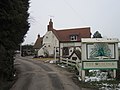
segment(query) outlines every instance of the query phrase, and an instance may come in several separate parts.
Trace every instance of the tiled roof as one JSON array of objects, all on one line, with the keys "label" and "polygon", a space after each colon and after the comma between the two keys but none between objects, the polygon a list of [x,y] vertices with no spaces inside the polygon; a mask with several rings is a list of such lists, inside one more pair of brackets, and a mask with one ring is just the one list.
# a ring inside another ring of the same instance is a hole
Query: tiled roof
[{"label": "tiled roof", "polygon": [[40,49],[42,45],[43,37],[40,37],[38,34],[38,37],[33,47],[35,49]]},{"label": "tiled roof", "polygon": [[84,28],[76,28],[70,29],[56,30],[54,29],[52,30],[53,32],[59,40],[60,41],[70,41],[70,36],[73,35],[77,35],[77,41],[81,41],[81,38],[90,38],[91,36],[90,27],[86,27]]}]

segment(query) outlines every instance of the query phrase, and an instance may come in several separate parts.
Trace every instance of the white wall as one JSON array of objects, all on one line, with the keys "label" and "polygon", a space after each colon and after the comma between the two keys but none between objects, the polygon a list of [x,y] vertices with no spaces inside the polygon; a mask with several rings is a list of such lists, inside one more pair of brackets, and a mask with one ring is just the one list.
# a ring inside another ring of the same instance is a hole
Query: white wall
[{"label": "white wall", "polygon": [[59,42],[55,35],[54,35],[52,31],[49,31],[44,35],[43,40],[43,45],[45,46],[41,47],[43,48],[38,51],[38,55],[42,54],[44,51],[42,50],[46,49],[49,53],[50,56],[54,54],[54,50],[55,48],[53,47],[59,47]]}]

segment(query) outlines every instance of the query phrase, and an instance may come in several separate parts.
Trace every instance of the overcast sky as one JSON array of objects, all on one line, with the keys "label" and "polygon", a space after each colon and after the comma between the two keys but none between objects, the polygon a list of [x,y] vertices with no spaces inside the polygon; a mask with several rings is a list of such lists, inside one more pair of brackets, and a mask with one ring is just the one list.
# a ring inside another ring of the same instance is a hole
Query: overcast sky
[{"label": "overcast sky", "polygon": [[36,38],[37,40],[37,35],[40,34],[40,36],[44,36],[47,31],[47,26],[50,18],[54,19],[53,20],[55,30],[56,29],[76,28],[86,27],[91,27],[91,33],[93,34],[96,32],[94,31],[99,31],[102,35],[103,37],[112,38],[118,38],[120,41],[120,0],[31,0],[30,3],[30,7],[29,11],[30,15],[29,20],[30,24],[30,28],[26,36],[25,40],[23,44],[28,44],[35,43]]}]

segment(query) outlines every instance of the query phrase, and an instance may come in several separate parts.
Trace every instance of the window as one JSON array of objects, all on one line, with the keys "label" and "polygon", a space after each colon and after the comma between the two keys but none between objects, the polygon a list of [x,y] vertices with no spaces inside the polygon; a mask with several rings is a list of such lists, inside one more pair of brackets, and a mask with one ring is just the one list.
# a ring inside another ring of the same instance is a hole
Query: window
[{"label": "window", "polygon": [[72,60],[77,60],[77,57],[72,57]]},{"label": "window", "polygon": [[71,35],[70,37],[71,41],[77,41],[77,35]]},{"label": "window", "polygon": [[56,52],[59,52],[57,49]]},{"label": "window", "polygon": [[47,46],[50,47],[50,45]]},{"label": "window", "polygon": [[63,47],[63,55],[69,55],[69,48],[67,47]]}]

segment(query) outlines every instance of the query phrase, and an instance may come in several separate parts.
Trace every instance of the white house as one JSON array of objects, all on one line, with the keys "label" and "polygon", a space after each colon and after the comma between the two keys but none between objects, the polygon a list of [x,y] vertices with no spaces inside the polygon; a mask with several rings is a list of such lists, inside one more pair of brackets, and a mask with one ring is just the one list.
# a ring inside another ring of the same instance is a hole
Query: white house
[{"label": "white house", "polygon": [[58,56],[63,57],[68,57],[72,53],[74,48],[76,47],[78,50],[82,50],[80,49],[81,47],[81,38],[90,38],[91,36],[90,27],[79,28],[75,28],[67,29],[57,30],[53,28],[53,24],[52,19],[50,19],[49,24],[47,29],[48,29],[46,33],[43,37],[42,43],[42,47],[38,50],[38,56],[47,56],[51,57],[55,56],[60,57]]}]

